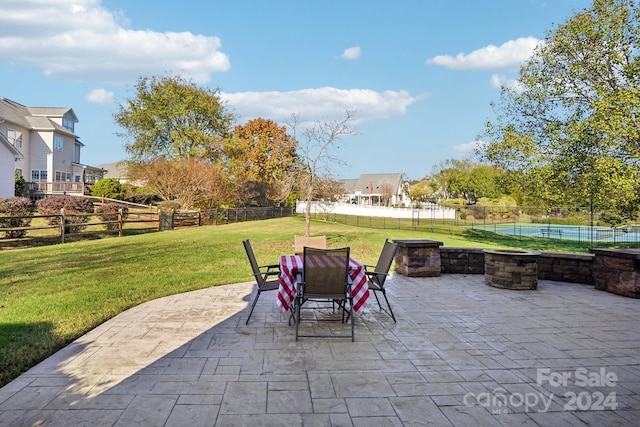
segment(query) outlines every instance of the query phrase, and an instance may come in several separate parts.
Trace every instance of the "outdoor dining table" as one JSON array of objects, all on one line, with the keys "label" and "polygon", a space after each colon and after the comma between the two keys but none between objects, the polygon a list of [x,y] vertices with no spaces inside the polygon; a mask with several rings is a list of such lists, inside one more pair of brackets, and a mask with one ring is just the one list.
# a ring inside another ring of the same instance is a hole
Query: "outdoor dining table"
[{"label": "outdoor dining table", "polygon": [[[303,255],[285,255],[280,257],[280,265],[279,287],[277,295],[277,303],[284,313],[289,311],[296,296],[298,281],[302,278],[303,264]],[[364,265],[350,257],[349,264],[349,277],[351,284],[351,288],[353,299],[353,311],[358,314],[362,312],[366,305],[370,294],[366,275]]]}]

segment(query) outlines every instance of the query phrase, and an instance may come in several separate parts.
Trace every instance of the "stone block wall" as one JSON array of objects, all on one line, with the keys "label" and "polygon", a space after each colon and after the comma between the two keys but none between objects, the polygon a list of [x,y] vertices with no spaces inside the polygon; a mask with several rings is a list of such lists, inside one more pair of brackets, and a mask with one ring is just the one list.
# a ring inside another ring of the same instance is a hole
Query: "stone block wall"
[{"label": "stone block wall", "polygon": [[[594,283],[592,268],[594,261],[594,254],[579,254],[547,252],[543,252],[537,257],[538,271],[538,279],[593,285]],[[484,274],[485,256],[483,249],[474,248],[440,247],[441,267],[441,274]]]},{"label": "stone block wall", "polygon": [[538,278],[544,280],[549,280],[594,285],[593,271],[594,255],[590,254],[578,254],[550,252],[542,252],[538,259]]},{"label": "stone block wall", "polygon": [[460,274],[484,274],[484,253],[482,249],[470,248],[444,247],[440,247],[441,267],[441,273]]},{"label": "stone block wall", "polygon": [[595,256],[594,269],[593,267],[594,284],[597,289],[633,298],[640,298],[640,251],[634,250],[629,250],[591,249]]}]

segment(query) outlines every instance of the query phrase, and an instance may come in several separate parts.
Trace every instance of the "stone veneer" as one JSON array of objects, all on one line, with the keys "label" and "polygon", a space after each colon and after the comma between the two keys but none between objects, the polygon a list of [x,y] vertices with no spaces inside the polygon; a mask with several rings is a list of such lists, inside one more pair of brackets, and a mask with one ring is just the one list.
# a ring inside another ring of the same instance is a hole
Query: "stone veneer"
[{"label": "stone veneer", "polygon": [[398,273],[410,277],[436,277],[441,275],[441,264],[440,247],[444,243],[431,240],[393,240],[398,244],[398,248],[395,258],[395,268]]},{"label": "stone veneer", "polygon": [[[541,252],[537,259],[537,279],[546,280],[593,285],[598,289],[629,297],[640,298],[640,250],[628,249],[591,249],[592,254],[582,254],[551,252]],[[439,247],[439,251],[430,250],[427,257],[432,268],[436,265],[440,264],[440,272],[444,274],[485,274],[485,253],[480,248]],[[411,261],[417,265],[426,262],[418,260]],[[396,272],[403,273],[396,263]]]},{"label": "stone veneer", "polygon": [[629,297],[640,298],[640,251],[628,249],[590,249],[595,256],[593,271],[594,286],[598,289]]},{"label": "stone veneer", "polygon": [[537,261],[540,252],[519,250],[501,249],[488,249],[483,251],[485,252],[485,283],[490,286],[504,289],[525,290],[533,290],[537,289],[538,274]]}]

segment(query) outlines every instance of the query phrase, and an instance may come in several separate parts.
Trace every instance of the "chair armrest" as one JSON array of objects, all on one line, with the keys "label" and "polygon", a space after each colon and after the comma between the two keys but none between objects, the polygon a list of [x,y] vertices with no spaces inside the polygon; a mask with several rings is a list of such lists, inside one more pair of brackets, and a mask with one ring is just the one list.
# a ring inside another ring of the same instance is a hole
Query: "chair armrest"
[{"label": "chair armrest", "polygon": [[385,276],[389,275],[389,272],[385,272],[369,271],[365,271],[365,274],[369,276],[370,275],[385,275]]},{"label": "chair armrest", "polygon": [[271,271],[267,271],[263,273],[266,276],[276,276],[280,275],[280,271],[278,270],[273,270]]},{"label": "chair armrest", "polygon": [[279,264],[271,264],[269,265],[265,265],[258,267],[261,268],[265,268],[270,269],[275,268],[273,269],[278,268],[279,270]]}]

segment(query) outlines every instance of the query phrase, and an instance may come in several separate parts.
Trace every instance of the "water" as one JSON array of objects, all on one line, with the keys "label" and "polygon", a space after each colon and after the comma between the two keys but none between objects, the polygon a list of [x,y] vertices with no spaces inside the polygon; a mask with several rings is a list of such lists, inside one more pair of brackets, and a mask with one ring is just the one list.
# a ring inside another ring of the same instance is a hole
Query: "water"
[{"label": "water", "polygon": [[502,223],[500,224],[475,225],[471,228],[484,230],[502,234],[531,237],[535,237],[577,241],[582,242],[587,241],[617,243],[630,242],[640,242],[640,226],[615,228],[595,226],[594,227],[586,226],[562,225],[522,223]]}]

